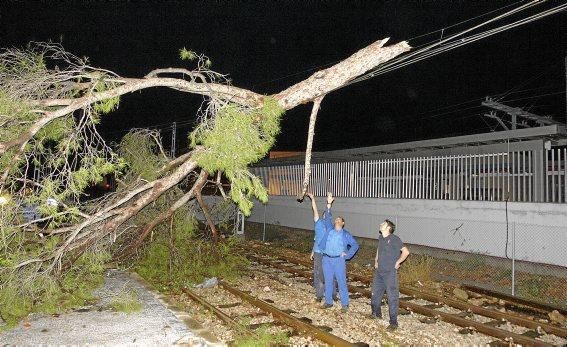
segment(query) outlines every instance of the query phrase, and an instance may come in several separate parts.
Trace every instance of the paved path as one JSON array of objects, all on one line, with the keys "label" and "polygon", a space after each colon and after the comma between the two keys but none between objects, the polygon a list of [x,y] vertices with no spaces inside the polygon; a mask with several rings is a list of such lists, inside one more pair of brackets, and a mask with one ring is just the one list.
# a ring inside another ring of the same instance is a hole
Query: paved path
[{"label": "paved path", "polygon": [[[178,344],[196,346],[202,346],[209,345],[203,339],[199,338],[187,328],[186,324],[164,305],[157,295],[147,290],[142,282],[135,277],[123,272],[112,270],[107,273],[105,285],[94,293],[101,300],[94,306],[88,307],[55,317],[50,315],[32,315],[17,327],[5,333],[0,335],[0,345],[83,345],[121,345],[140,346],[171,345]],[[136,290],[143,307],[141,311],[134,313],[113,312],[108,308],[112,298],[123,288]]]}]

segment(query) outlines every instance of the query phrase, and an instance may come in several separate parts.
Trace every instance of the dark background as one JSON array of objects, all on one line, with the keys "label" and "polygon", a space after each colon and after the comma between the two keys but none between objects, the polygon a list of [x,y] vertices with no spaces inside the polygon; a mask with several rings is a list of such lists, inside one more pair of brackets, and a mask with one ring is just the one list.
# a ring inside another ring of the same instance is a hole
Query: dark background
[{"label": "dark background", "polygon": [[[318,67],[343,59],[357,50],[381,38],[391,37],[391,43],[407,39],[414,47],[439,39],[441,31],[412,40],[416,36],[432,32],[513,3],[509,1],[155,1],[7,1],[0,2],[0,47],[23,46],[30,41],[58,41],[76,55],[89,57],[92,65],[109,69],[128,77],[141,77],[154,68],[188,65],[178,59],[178,50],[184,46],[212,57],[213,69],[230,75],[234,85],[265,94],[275,93],[307,77]],[[506,104],[523,107],[536,114],[553,116],[556,120],[565,121],[565,70],[567,15],[560,13],[412,65],[345,88],[328,95],[323,102],[316,131],[315,151],[356,147],[492,131],[497,122],[480,116],[486,109],[480,106],[482,98],[512,91],[502,99]],[[122,97],[119,109],[104,119],[100,132],[109,140],[118,140],[130,127],[152,127],[162,128],[164,139],[171,137],[170,122],[181,122],[178,133],[178,152],[186,146],[186,137],[202,98],[166,89],[153,89]],[[275,150],[304,150],[310,107],[305,105],[286,113]],[[445,36],[486,20],[488,16],[443,31]],[[564,2],[552,1],[541,8],[547,8]]]}]

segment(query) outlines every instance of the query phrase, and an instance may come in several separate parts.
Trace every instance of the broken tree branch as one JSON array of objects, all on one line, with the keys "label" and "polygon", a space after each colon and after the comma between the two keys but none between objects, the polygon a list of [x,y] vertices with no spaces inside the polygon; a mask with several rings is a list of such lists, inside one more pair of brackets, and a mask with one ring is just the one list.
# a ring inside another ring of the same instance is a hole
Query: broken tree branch
[{"label": "broken tree branch", "polygon": [[212,219],[208,206],[203,199],[201,192],[201,190],[204,185],[204,182],[200,189],[196,190],[196,198],[202,210],[208,225],[211,230],[212,237],[214,242],[218,242],[219,235],[218,231]]},{"label": "broken tree branch", "polygon": [[304,169],[305,167],[304,177],[301,194],[298,198],[298,201],[303,201],[309,185],[311,172],[311,162],[312,148],[315,130],[315,125],[317,116],[323,97],[320,97],[314,100],[309,122],[307,143],[306,147],[305,160]]}]

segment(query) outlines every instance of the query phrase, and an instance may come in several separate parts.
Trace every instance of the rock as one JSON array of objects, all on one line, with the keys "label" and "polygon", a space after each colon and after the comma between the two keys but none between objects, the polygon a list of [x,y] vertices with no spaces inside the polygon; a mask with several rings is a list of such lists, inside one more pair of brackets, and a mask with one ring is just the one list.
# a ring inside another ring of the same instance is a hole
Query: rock
[{"label": "rock", "polygon": [[271,289],[267,286],[266,285],[263,289],[264,292],[269,292]]},{"label": "rock", "polygon": [[454,296],[458,299],[463,300],[467,300],[469,296],[468,296],[467,292],[459,288],[455,288],[453,291]]},{"label": "rock", "polygon": [[195,288],[202,288],[204,289],[209,288],[213,288],[217,286],[218,284],[218,279],[215,277],[211,277],[213,278],[205,278],[205,280],[201,283],[195,286]]},{"label": "rock", "polygon": [[494,304],[498,303],[498,299],[493,297],[491,297],[487,299],[487,302],[491,303],[489,304]]},{"label": "rock", "polygon": [[556,310],[554,310],[548,314],[549,317],[551,321],[552,322],[560,324],[564,324],[567,320],[566,321],[566,317]]},{"label": "rock", "polygon": [[483,306],[485,303],[486,299],[484,298],[473,298],[475,299],[471,299],[467,300],[473,305],[478,306]]}]

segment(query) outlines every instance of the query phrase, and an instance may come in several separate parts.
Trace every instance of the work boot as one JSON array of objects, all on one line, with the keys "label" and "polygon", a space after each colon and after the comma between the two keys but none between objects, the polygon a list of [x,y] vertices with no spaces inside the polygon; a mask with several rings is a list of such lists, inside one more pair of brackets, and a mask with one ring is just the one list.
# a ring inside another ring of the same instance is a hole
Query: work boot
[{"label": "work boot", "polygon": [[327,309],[333,307],[333,306],[334,305],[325,303],[320,307],[323,309]]},{"label": "work boot", "polygon": [[344,313],[348,312],[348,306],[344,306],[341,308],[341,312]]},{"label": "work boot", "polygon": [[381,320],[382,318],[382,316],[375,313],[372,313],[368,315],[368,318],[372,319]]},{"label": "work boot", "polygon": [[386,329],[389,331],[393,331],[397,330],[398,326],[397,324],[390,324]]},{"label": "work boot", "polygon": [[325,298],[321,297],[317,297],[316,299],[315,297],[315,303],[319,303]]}]

